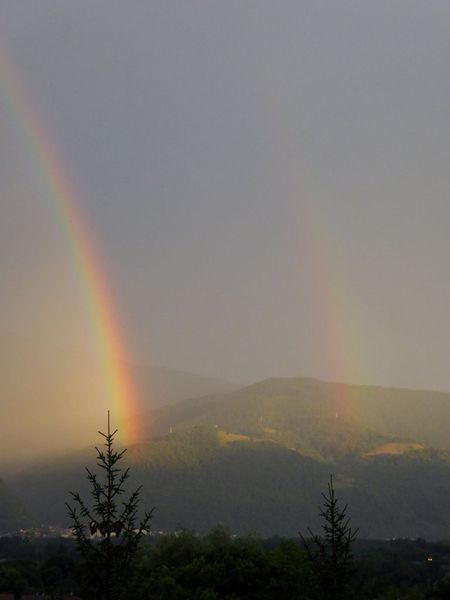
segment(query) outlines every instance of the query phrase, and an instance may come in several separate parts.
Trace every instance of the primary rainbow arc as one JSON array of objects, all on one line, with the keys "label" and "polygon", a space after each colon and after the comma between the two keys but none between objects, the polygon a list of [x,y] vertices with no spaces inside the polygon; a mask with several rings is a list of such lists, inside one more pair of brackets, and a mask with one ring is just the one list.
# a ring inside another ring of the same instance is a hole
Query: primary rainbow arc
[{"label": "primary rainbow arc", "polygon": [[121,436],[127,444],[138,441],[142,434],[134,417],[139,413],[135,386],[129,369],[123,358],[127,356],[124,338],[113,296],[106,273],[87,221],[82,212],[74,183],[70,180],[47,130],[32,105],[16,70],[4,53],[0,53],[0,86],[11,107],[13,113],[24,134],[28,148],[32,155],[60,221],[91,319],[97,347],[102,360],[105,382],[114,418],[119,424]]}]

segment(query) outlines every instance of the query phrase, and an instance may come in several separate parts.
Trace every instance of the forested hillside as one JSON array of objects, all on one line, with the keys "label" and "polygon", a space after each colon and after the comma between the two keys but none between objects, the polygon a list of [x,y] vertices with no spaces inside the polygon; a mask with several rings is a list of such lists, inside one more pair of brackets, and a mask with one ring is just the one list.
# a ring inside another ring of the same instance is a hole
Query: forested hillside
[{"label": "forested hillside", "polygon": [[435,392],[330,383],[308,378],[271,378],[231,393],[211,395],[184,401],[160,409],[139,417],[148,428],[150,436],[157,437],[166,433],[200,424],[215,425],[224,430],[251,436],[260,439],[271,439],[320,460],[326,460],[353,453],[369,452],[388,441],[415,442],[427,446],[446,449],[450,448],[450,394]]},{"label": "forested hillside", "polygon": [[[131,447],[126,456],[133,473],[133,484],[142,484],[143,508],[156,507],[152,526],[157,530],[173,530],[180,527],[191,528],[204,533],[219,522],[239,533],[257,532],[264,535],[295,535],[300,528],[319,528],[317,508],[330,473],[334,474],[336,487],[342,500],[349,503],[355,526],[360,527],[362,537],[423,537],[429,539],[450,537],[450,514],[446,503],[450,493],[450,457],[445,451],[411,450],[402,454],[358,455],[342,457],[329,462],[318,461],[270,440],[256,440],[208,426],[200,426],[182,432],[170,434],[158,440]],[[85,493],[87,484],[82,465],[93,465],[92,453],[47,465],[15,480],[16,491],[34,511],[39,521],[63,524],[67,522],[64,504],[69,489],[78,489]]]}]

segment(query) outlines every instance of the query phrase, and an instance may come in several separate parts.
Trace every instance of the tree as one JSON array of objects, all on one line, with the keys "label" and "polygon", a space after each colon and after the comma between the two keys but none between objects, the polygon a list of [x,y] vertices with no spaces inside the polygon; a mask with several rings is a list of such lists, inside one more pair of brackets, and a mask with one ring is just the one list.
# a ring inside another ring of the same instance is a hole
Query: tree
[{"label": "tree", "polygon": [[125,583],[132,573],[140,540],[149,530],[149,524],[153,510],[145,512],[143,520],[137,524],[137,516],[139,505],[140,486],[124,502],[121,497],[125,492],[125,483],[129,476],[129,468],[123,470],[117,465],[127,450],[116,451],[113,446],[117,429],[111,432],[110,427],[110,416],[108,410],[108,424],[107,433],[98,432],[104,439],[104,450],[97,448],[97,465],[101,470],[100,477],[86,467],[87,477],[90,483],[91,507],[84,501],[78,492],[70,492],[75,505],[66,504],[72,524],[72,530],[77,542],[78,549],[82,557],[81,578],[81,585],[83,596],[86,600],[119,600],[124,596]]},{"label": "tree", "polygon": [[308,541],[300,534],[305,546],[311,569],[311,597],[318,600],[345,600],[354,597],[353,585],[356,569],[351,547],[357,535],[357,530],[353,531],[350,525],[350,519],[347,515],[347,504],[341,509],[335,494],[332,475],[330,476],[327,493],[322,493],[323,505],[319,507],[319,512],[323,522],[322,526],[323,536],[314,535],[309,528],[310,537]]}]

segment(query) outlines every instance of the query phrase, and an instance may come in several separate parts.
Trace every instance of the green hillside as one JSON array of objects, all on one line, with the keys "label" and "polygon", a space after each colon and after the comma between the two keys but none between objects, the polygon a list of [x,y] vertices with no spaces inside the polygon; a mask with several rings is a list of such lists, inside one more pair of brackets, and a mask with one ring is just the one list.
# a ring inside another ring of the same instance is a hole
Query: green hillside
[{"label": "green hillside", "polygon": [[365,453],[389,441],[412,442],[434,447],[450,448],[450,394],[431,392],[329,383],[307,378],[272,378],[231,393],[214,395],[184,401],[152,412],[141,417],[146,423],[150,437],[157,437],[167,433],[201,424],[213,425],[225,430],[243,434],[259,439],[268,439],[279,442],[304,454],[322,460],[327,460],[352,453]]},{"label": "green hillside", "polygon": [[[127,464],[132,467],[133,476],[129,486],[142,485],[143,508],[156,507],[153,525],[154,530],[172,530],[183,527],[205,532],[219,522],[239,533],[257,532],[264,535],[296,535],[299,529],[318,528],[317,505],[330,473],[334,474],[337,489],[342,500],[349,503],[354,524],[359,527],[363,537],[424,537],[430,539],[450,537],[450,513],[447,499],[450,495],[450,457],[445,451],[411,450],[401,454],[347,457],[327,463],[309,458],[272,441],[241,439],[212,427],[199,426],[144,444],[131,447],[127,455]],[[78,464],[72,458],[37,469],[15,482],[17,492],[33,509],[40,522],[67,524],[64,505],[69,489],[76,489],[87,495],[88,491],[83,465],[94,466],[94,452],[88,457],[80,455]]]}]

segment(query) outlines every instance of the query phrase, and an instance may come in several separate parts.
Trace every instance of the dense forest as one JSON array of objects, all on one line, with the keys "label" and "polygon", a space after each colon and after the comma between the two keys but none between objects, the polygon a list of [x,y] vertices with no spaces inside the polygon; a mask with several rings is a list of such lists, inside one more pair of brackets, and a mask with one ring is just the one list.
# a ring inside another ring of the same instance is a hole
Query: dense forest
[{"label": "dense forest", "polygon": [[[309,598],[309,569],[304,547],[299,539],[235,537],[221,527],[216,527],[204,538],[185,530],[168,535],[150,537],[142,544],[135,574],[128,587],[129,594],[126,600],[143,600],[147,598],[162,600],[187,600],[244,599],[285,600]],[[357,598],[375,600],[394,600],[445,599],[450,596],[450,544],[442,542],[428,543],[423,540],[400,540],[374,541],[357,540],[353,547],[357,569],[354,582]],[[79,560],[74,541],[60,538],[46,539],[35,539],[24,537],[0,537],[0,592],[16,593],[16,599],[26,594],[40,594],[47,598],[58,599],[70,594],[79,595],[78,571]]]}]

